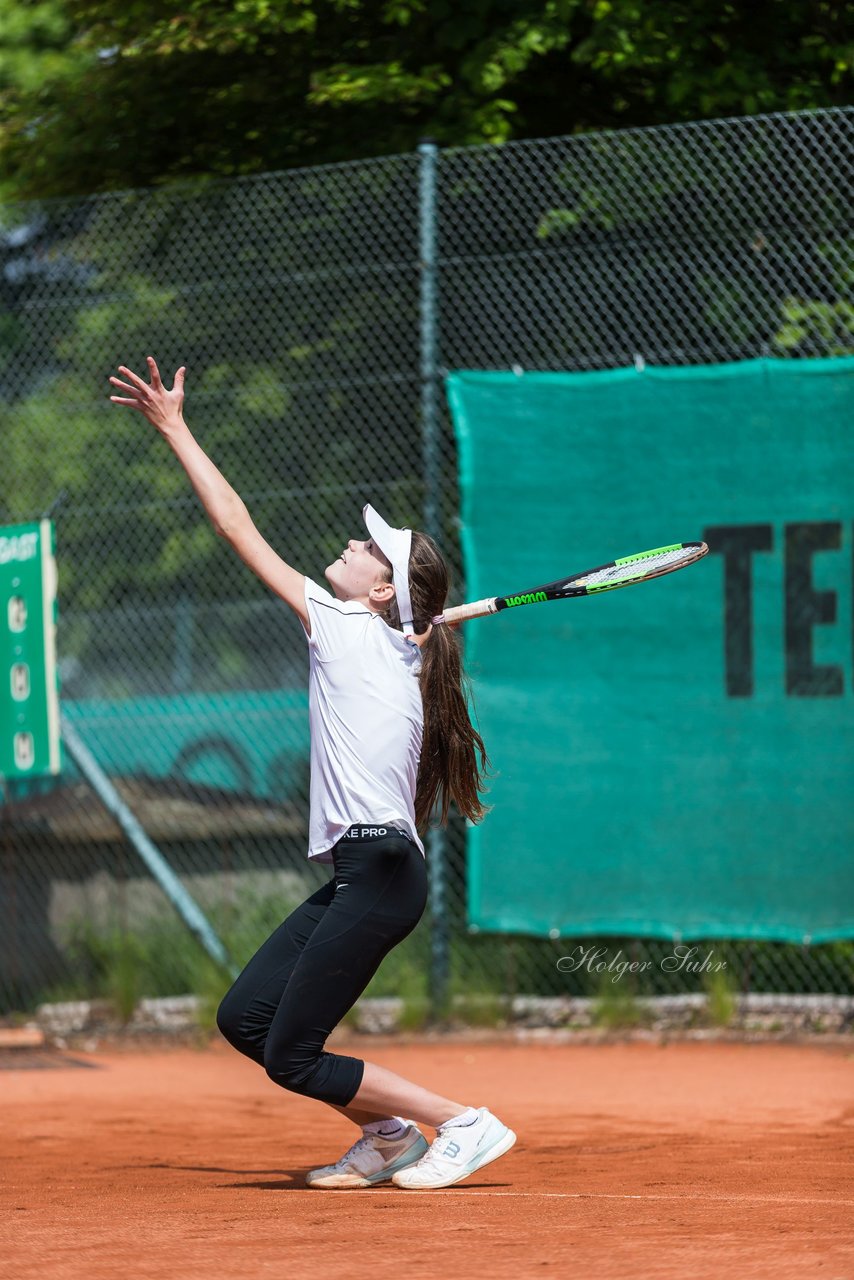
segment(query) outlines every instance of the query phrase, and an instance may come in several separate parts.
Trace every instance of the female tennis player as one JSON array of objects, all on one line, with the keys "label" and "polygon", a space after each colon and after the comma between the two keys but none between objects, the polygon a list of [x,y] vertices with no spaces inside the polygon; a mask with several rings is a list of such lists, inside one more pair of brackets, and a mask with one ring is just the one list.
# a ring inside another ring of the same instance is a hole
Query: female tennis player
[{"label": "female tennis player", "polygon": [[[171,391],[163,386],[155,360],[148,356],[149,383],[122,365],[110,381],[117,391],[111,401],[139,410],[163,435],[182,464],[213,525],[257,576],[292,608],[308,637],[311,747],[309,858],[332,866],[332,878],[279,926],[248,964],[219,1005],[219,1029],[235,1048],[261,1065],[276,1085],[331,1105],[361,1128],[363,1134],[336,1163],[309,1171],[306,1184],[316,1188],[362,1188],[388,1181],[409,1190],[452,1186],[511,1149],[516,1135],[489,1111],[441,1096],[375,1064],[324,1050],[327,1037],[365,989],[385,956],[416,927],[428,897],[424,850],[420,835],[436,807],[445,822],[451,799],[472,822],[481,819],[485,748],[468,715],[456,636],[431,621],[441,615],[450,583],[447,567],[434,542],[422,533],[390,527],[370,505],[363,508],[368,538],[350,540],[325,573],[330,592],[288,565],[259,534],[245,505],[193,437],[182,416],[185,368],[178,369]],[[435,1128],[437,1137],[429,1144],[415,1122]]]}]

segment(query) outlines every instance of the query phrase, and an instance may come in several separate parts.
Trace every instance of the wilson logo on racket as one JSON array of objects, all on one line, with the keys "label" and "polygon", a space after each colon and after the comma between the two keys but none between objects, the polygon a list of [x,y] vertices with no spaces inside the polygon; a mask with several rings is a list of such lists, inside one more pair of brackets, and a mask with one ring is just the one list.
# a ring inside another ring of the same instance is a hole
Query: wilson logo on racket
[{"label": "wilson logo on racket", "polygon": [[543,591],[538,591],[506,598],[505,603],[506,607],[511,607],[545,601],[547,600],[547,594]]}]

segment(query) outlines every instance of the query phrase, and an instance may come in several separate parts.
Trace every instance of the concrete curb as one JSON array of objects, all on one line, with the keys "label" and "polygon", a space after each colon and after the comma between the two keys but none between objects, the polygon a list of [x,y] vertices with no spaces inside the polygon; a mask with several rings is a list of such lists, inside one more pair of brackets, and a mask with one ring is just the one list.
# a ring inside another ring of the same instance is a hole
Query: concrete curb
[{"label": "concrete curb", "polygon": [[[732,1017],[723,1025],[710,1024],[707,996],[700,994],[639,998],[608,1016],[599,1001],[587,998],[514,996],[508,1003],[495,996],[469,996],[457,998],[455,1012],[448,1020],[449,1026],[485,1023],[527,1031],[560,1029],[569,1032],[601,1033],[620,1028],[647,1035],[692,1033],[694,1039],[724,1031],[742,1033],[854,1035],[854,996],[818,995],[743,995],[733,997]],[[47,1037],[57,1039],[121,1030],[125,1035],[185,1034],[197,1031],[202,1024],[203,1001],[193,994],[140,1000],[129,1023],[123,1025],[110,1001],[98,1000],[42,1004],[36,1011],[34,1023]],[[408,1008],[400,998],[368,998],[358,1001],[347,1023],[358,1034],[388,1035],[400,1031]]]}]

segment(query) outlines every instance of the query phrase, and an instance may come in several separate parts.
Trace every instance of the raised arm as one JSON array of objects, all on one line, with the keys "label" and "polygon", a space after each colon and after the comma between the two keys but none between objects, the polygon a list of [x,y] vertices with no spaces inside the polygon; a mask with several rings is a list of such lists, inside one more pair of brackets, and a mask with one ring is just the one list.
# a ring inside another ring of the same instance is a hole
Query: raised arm
[{"label": "raised arm", "polygon": [[185,368],[178,369],[171,391],[164,388],[154,358],[147,357],[150,384],[124,366],[118,366],[123,379],[112,376],[109,381],[121,393],[110,396],[112,402],[136,409],[152,423],[168,443],[184,468],[217,534],[227,541],[255,574],[290,606],[309,630],[310,625],[305,603],[305,576],[285,562],[264,539],[254,524],[243,501],[194,438],[183,418],[184,380]]}]

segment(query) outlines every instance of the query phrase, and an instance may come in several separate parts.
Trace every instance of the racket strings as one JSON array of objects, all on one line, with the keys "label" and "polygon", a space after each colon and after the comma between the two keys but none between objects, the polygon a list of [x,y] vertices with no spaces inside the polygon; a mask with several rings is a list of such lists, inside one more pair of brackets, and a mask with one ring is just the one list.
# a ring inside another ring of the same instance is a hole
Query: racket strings
[{"label": "racket strings", "polygon": [[617,563],[606,566],[577,580],[578,584],[590,587],[608,584],[614,584],[654,575],[677,568],[698,558],[697,549],[682,547],[664,549],[652,554],[646,554],[630,559],[623,563]]}]

